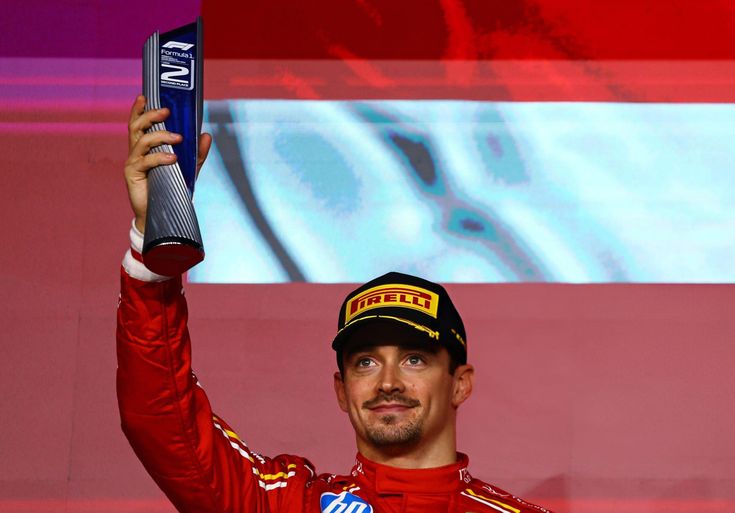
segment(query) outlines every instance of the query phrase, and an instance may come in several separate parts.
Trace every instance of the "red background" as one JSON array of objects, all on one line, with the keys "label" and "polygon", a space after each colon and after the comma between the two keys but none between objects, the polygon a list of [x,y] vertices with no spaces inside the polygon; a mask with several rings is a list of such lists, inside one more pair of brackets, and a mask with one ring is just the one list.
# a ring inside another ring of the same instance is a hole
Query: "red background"
[{"label": "red background", "polygon": [[[114,390],[114,320],[119,262],[126,246],[130,216],[121,175],[126,152],[125,117],[138,83],[137,40],[159,27],[155,18],[143,18],[144,2],[132,2],[126,11],[70,1],[51,7],[31,1],[4,15],[2,57],[105,58],[97,74],[62,80],[35,67],[14,75],[2,69],[0,127],[3,149],[0,201],[4,230],[0,266],[0,316],[2,357],[0,361],[0,511],[168,511],[172,509],[136,460],[119,429]],[[467,325],[471,359],[479,370],[476,393],[460,414],[460,450],[470,454],[472,474],[561,512],[735,512],[735,411],[731,397],[735,334],[734,285],[477,285],[448,286]],[[229,59],[329,59],[354,71],[361,89],[380,95],[358,67],[376,60],[416,59],[431,63],[442,59],[560,61],[691,63],[714,60],[714,73],[732,66],[733,9],[730,2],[597,2],[518,2],[497,12],[486,2],[402,2],[360,0],[309,5],[283,0],[227,11],[218,3],[204,3],[208,55],[214,67],[205,86],[217,97],[227,96]],[[349,469],[355,450],[350,426],[334,402],[330,379],[335,366],[328,344],[334,331],[338,306],[351,285],[288,284],[284,285],[188,285],[195,368],[215,407],[254,449],[267,454],[290,452],[308,456],[322,472]],[[29,26],[53,27],[63,8],[98,28],[63,25],[60,38],[28,38]],[[116,41],[114,27],[139,19],[132,44],[115,43],[103,52],[100,41]],[[193,1],[174,23],[189,21],[199,8]],[[67,91],[79,86],[90,96],[76,99]],[[298,62],[283,65],[298,70]]]}]

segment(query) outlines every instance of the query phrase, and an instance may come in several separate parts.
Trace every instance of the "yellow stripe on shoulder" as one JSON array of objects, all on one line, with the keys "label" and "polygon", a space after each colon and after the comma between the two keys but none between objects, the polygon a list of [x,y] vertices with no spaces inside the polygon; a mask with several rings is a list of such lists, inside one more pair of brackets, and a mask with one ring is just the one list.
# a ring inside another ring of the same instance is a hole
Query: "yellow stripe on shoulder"
[{"label": "yellow stripe on shoulder", "polygon": [[292,470],[298,466],[295,464],[288,464],[287,467],[288,472],[280,472],[273,474],[267,474],[259,473],[259,477],[264,480],[273,480],[283,478],[287,479],[295,475],[295,471]]},{"label": "yellow stripe on shoulder", "polygon": [[225,431],[228,435],[237,440],[241,442],[243,442],[242,441],[238,435],[233,431],[226,429],[225,430]]},{"label": "yellow stripe on shoulder", "polygon": [[278,472],[280,473],[271,474],[267,474],[259,473],[259,477],[264,480],[275,480],[280,478],[284,478],[286,479],[291,476],[288,473],[284,472]]},{"label": "yellow stripe on shoulder", "polygon": [[466,491],[471,496],[493,503],[497,505],[513,512],[514,513],[520,513],[520,510],[502,502],[477,493],[472,490],[468,488]]},{"label": "yellow stripe on shoulder", "polygon": [[[238,441],[242,442],[242,439],[233,431],[229,429],[225,429],[224,427],[220,428],[228,435]],[[214,422],[218,424],[222,424],[224,422],[216,415],[214,413],[212,417]]]}]

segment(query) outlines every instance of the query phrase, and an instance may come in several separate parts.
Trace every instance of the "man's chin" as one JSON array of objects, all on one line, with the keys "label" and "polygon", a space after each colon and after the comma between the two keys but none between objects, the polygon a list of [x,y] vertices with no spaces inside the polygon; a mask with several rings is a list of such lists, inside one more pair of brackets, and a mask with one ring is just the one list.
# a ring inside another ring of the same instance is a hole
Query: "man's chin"
[{"label": "man's chin", "polygon": [[420,425],[412,422],[400,422],[392,415],[381,416],[381,425],[377,426],[373,426],[367,429],[367,438],[373,444],[377,446],[411,445],[419,441],[422,435],[422,430]]}]

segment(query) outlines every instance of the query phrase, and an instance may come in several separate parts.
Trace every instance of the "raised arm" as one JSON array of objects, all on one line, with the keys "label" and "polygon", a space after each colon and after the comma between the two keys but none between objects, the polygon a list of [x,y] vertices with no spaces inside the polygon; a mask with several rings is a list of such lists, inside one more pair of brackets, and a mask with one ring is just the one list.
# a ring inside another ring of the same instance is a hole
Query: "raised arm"
[{"label": "raised arm", "polygon": [[[167,111],[144,111],[145,98],[139,97],[134,103],[130,120],[129,156],[125,168],[125,177],[130,201],[135,218],[131,231],[131,246],[123,261],[117,331],[117,387],[122,429],[145,468],[180,512],[261,512],[278,511],[283,500],[296,504],[302,499],[305,482],[313,475],[307,462],[299,458],[285,456],[269,459],[256,456],[223,421],[213,414],[208,399],[191,370],[191,347],[187,325],[187,309],[180,276],[168,277],[157,275],[146,269],[140,258],[147,200],[147,172],[161,163],[170,163],[176,158],[159,153],[148,154],[149,148],[164,143],[177,143],[181,138],[167,132],[144,133],[153,123],[167,118]],[[202,164],[211,144],[211,137],[205,134],[201,139]]]}]

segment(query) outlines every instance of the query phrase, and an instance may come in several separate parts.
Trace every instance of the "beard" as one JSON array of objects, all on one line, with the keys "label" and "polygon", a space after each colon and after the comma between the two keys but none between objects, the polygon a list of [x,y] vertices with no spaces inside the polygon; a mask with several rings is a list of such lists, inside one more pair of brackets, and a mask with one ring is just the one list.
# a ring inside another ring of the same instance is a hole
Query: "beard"
[{"label": "beard", "polygon": [[423,431],[422,423],[416,419],[412,419],[396,425],[397,419],[396,415],[385,415],[380,417],[378,425],[370,426],[366,427],[366,433],[368,440],[376,446],[411,445],[417,442],[421,439]]},{"label": "beard", "polygon": [[[379,417],[376,425],[372,425],[366,426],[366,436],[369,441],[376,446],[385,447],[399,445],[410,445],[416,443],[421,439],[423,432],[423,423],[422,419],[414,417],[400,421],[398,415],[390,414],[386,414]],[[381,395],[363,404],[363,407],[371,407],[383,402],[396,402],[414,408],[420,406],[421,403],[417,400],[398,395],[386,396],[388,395]]]}]

